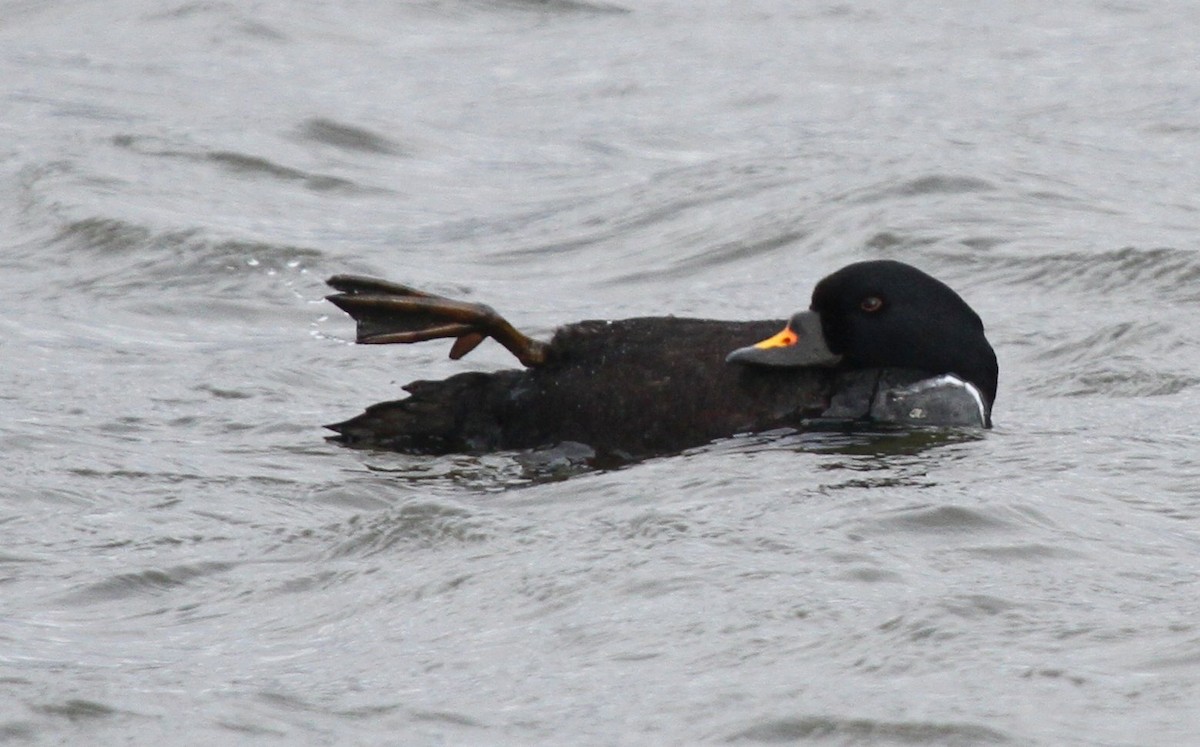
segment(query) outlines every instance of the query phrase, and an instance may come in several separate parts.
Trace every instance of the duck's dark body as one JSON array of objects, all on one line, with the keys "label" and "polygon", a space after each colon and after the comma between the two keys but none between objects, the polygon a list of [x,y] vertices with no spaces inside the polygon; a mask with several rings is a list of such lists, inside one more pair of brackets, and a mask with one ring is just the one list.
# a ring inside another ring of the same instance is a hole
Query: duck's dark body
[{"label": "duck's dark body", "polygon": [[[883,260],[852,264],[823,279],[814,289],[810,310],[793,315],[782,332],[769,337],[784,321],[720,321],[666,317],[581,322],[561,327],[549,343],[527,338],[489,307],[447,299],[374,278],[337,275],[328,281],[339,292],[328,299],[356,319],[358,343],[408,343],[452,337],[451,358],[460,358],[490,336],[502,344],[527,368],[489,373],[465,373],[440,381],[415,381],[404,388],[410,397],[373,406],[353,419],[330,426],[344,442],[421,453],[480,452],[582,442],[600,454],[634,458],[675,452],[739,433],[800,426],[808,418],[868,419],[905,424],[989,426],[999,370],[979,317],[951,288],[917,269],[895,261]],[[951,384],[929,383],[941,375],[953,375]]]},{"label": "duck's dark body", "polygon": [[657,317],[575,323],[559,329],[548,346],[546,362],[533,369],[460,374],[441,381],[417,381],[405,387],[409,398],[374,405],[357,418],[332,426],[345,442],[426,453],[471,452],[539,447],[571,440],[587,444],[599,452],[636,457],[677,451],[736,433],[799,425],[802,418],[819,416],[828,405],[837,375],[829,369],[749,367],[725,363],[728,352],[771,335],[784,324],[783,320],[737,322]]}]

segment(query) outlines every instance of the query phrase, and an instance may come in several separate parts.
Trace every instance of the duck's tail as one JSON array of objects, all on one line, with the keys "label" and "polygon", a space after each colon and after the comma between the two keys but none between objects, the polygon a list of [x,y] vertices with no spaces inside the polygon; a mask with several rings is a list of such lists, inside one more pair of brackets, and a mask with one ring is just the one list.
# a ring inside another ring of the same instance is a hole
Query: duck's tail
[{"label": "duck's tail", "polygon": [[399,284],[365,276],[335,275],[326,282],[339,292],[326,298],[351,316],[357,321],[356,342],[364,344],[412,343],[441,338],[456,338],[449,355],[453,359],[459,359],[475,348],[487,337],[493,337],[529,368],[545,363],[547,344],[523,335],[489,306],[457,301],[427,293]]},{"label": "duck's tail", "polygon": [[333,439],[352,446],[392,449],[409,453],[445,453],[458,452],[479,453],[507,447],[504,409],[516,381],[527,373],[516,368],[497,372],[466,372],[438,381],[415,381],[403,387],[410,395],[405,399],[375,404],[350,420],[325,426],[339,434]]}]

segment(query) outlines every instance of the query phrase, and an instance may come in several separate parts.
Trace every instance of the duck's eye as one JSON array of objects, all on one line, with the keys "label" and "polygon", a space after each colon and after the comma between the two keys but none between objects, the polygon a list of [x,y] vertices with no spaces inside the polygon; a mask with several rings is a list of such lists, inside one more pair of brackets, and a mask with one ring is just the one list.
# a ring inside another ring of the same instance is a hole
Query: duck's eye
[{"label": "duck's eye", "polygon": [[877,296],[869,296],[860,301],[860,308],[866,312],[871,313],[879,311],[884,305],[883,300]]}]

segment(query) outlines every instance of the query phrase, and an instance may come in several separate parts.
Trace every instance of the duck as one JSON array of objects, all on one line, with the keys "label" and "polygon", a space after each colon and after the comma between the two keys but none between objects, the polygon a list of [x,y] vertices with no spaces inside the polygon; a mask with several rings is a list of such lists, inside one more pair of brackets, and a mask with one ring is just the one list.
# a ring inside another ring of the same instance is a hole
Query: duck
[{"label": "duck", "polygon": [[951,287],[912,265],[894,260],[871,260],[852,263],[821,279],[812,290],[810,306],[786,318],[736,321],[664,316],[582,321],[560,326],[547,342],[523,334],[490,306],[446,298],[378,278],[341,274],[326,281],[337,292],[326,299],[355,319],[357,344],[405,344],[453,338],[449,358],[460,359],[490,337],[514,355],[522,368],[465,372],[440,380],[417,380],[402,387],[409,396],[375,404],[353,418],[327,426],[341,444],[419,454],[481,453],[583,444],[596,453],[625,461],[676,453],[735,435],[833,424],[882,426],[991,428],[999,365],[978,314]]}]

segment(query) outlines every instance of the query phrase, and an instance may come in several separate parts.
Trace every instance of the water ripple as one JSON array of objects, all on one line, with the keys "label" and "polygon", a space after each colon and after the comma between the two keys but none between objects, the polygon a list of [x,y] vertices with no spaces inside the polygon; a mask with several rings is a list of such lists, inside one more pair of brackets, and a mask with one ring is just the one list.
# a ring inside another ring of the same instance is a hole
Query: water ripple
[{"label": "water ripple", "polygon": [[810,716],[768,720],[728,736],[725,741],[732,742],[749,741],[765,743],[821,742],[878,744],[951,745],[1002,744],[1015,741],[1010,735],[982,725],[912,721],[893,722],[870,719],[843,718],[827,716]]},{"label": "water ripple", "polygon": [[[113,144],[145,156],[193,161],[212,164],[226,171],[231,175],[247,178],[273,179],[288,182],[299,182],[309,189],[320,192],[338,191],[350,194],[371,194],[381,191],[376,187],[365,187],[343,177],[311,173],[301,169],[280,164],[260,155],[224,150],[173,147],[159,142],[156,138],[134,135],[123,134],[112,137]],[[344,129],[341,140],[347,139]]]},{"label": "water ripple", "polygon": [[1046,252],[1031,256],[976,255],[962,256],[943,254],[938,256],[949,265],[969,264],[984,272],[989,280],[1029,291],[1039,289],[1057,294],[1072,293],[1113,298],[1127,304],[1135,299],[1159,305],[1164,303],[1195,304],[1200,302],[1200,252],[1166,247],[1146,248],[1128,246],[1118,249],[1090,252]]},{"label": "water ripple", "polygon": [[406,504],[395,510],[376,514],[354,517],[337,528],[337,533],[345,536],[331,552],[331,557],[368,557],[393,551],[397,548],[420,548],[485,542],[492,534],[491,522],[459,506],[441,502],[415,501]]},{"label": "water ripple", "polygon": [[[250,286],[264,284],[280,290],[280,283],[262,280],[282,275],[297,275],[320,261],[321,254],[314,250],[297,246],[215,238],[200,231],[186,229],[160,232],[112,218],[96,216],[71,222],[61,228],[53,242],[59,250],[72,255],[89,257],[92,271],[86,274],[70,273],[64,277],[64,286],[55,291],[69,295],[81,294],[91,299],[119,300],[144,309],[147,303],[144,296],[158,303],[181,304],[211,304],[216,297],[222,296],[243,304]],[[173,288],[177,295],[164,300],[157,291],[165,286]],[[181,292],[188,289],[203,291],[198,297],[190,297]],[[28,288],[29,293],[44,293],[46,288]]]},{"label": "water ripple", "polygon": [[105,580],[90,584],[67,595],[67,600],[79,604],[90,604],[118,600],[130,597],[159,594],[187,584],[197,579],[225,573],[237,567],[236,563],[212,561],[179,565],[163,569],[149,569],[141,571],[117,574]]},{"label": "water ripple", "polygon": [[410,155],[400,145],[389,138],[360,127],[339,122],[325,118],[314,118],[305,121],[299,128],[299,134],[302,138],[341,149],[356,152],[383,155]]}]

